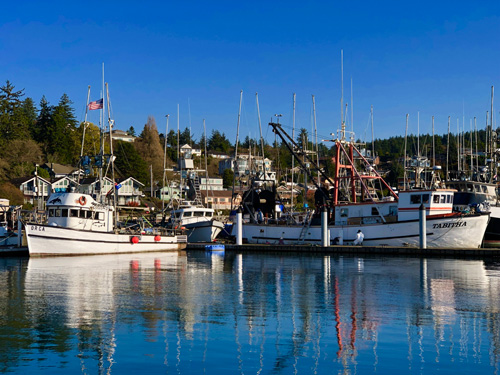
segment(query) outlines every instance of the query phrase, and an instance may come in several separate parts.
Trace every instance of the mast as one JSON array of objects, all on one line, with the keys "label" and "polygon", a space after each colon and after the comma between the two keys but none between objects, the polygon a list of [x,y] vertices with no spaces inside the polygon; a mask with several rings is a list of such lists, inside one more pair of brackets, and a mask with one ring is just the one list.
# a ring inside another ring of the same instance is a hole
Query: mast
[{"label": "mast", "polygon": [[231,200],[231,212],[233,209],[233,202],[236,178],[236,174],[238,169],[237,156],[239,137],[239,132],[240,122],[241,112],[242,100],[243,90],[240,90],[240,94],[239,107],[237,125],[237,130],[235,146],[235,150],[233,166],[233,172],[234,170],[233,177],[232,195]]},{"label": "mast", "polygon": [[477,126],[476,117],[474,117],[474,125],[475,139],[475,143],[476,165],[476,170],[478,174],[479,172],[479,165],[478,148],[478,139]]},{"label": "mast", "polygon": [[314,128],[315,134],[316,152],[316,156],[317,166],[319,169],[319,159],[318,140],[317,132],[316,115],[315,101],[315,97],[313,94],[312,97],[313,110]]},{"label": "mast", "polygon": [[169,114],[167,114],[166,116],[165,114],[166,120],[166,130],[164,140],[164,154],[163,173],[163,178],[162,183],[163,187],[162,202],[162,209],[163,211],[165,207],[165,203],[163,195],[165,191],[166,170],[166,162],[167,148],[167,144],[168,128]]},{"label": "mast", "polygon": [[341,48],[341,99],[340,103],[341,111],[341,128],[344,124],[343,105],[343,51]]},{"label": "mast", "polygon": [[353,122],[353,81],[351,76],[351,132],[354,133]]},{"label": "mast", "polygon": [[[204,138],[205,142],[204,143],[205,163],[205,193],[207,197],[208,197],[208,172],[207,153],[206,133],[206,130],[205,119],[203,119]],[[208,205],[208,198],[207,199],[207,207]]]},{"label": "mast", "polygon": [[447,142],[447,146],[446,163],[446,180],[449,180],[449,151],[450,133],[450,115],[448,118],[448,129]]},{"label": "mast", "polygon": [[116,186],[115,178],[114,157],[113,147],[112,130],[115,121],[111,119],[110,113],[110,109],[109,90],[108,83],[105,84],[106,90],[107,107],[108,117],[109,136],[110,150],[110,157],[111,169],[112,179],[113,187],[112,185],[113,193],[113,199],[114,215],[115,223],[114,221],[115,226],[118,221],[117,202],[117,198],[118,190]]},{"label": "mast", "polygon": [[[90,98],[90,90],[91,86],[89,84],[88,88],[88,92],[87,97],[85,114],[83,126],[82,144],[81,147],[80,160],[79,167],[83,166],[81,164],[84,150],[85,136],[87,124],[87,119],[89,102]],[[79,168],[77,181],[79,184],[80,180],[80,172],[81,168]]]},{"label": "mast", "polygon": [[496,173],[494,173],[495,160],[496,158],[495,151],[496,145],[495,147],[495,142],[493,138],[493,115],[494,93],[494,86],[491,86],[491,102],[490,123],[490,127],[491,131],[490,138],[490,151],[491,155],[490,162],[490,182],[493,182],[493,178]]},{"label": "mast", "polygon": [[[295,154],[292,153],[292,170],[291,191],[291,206],[290,210],[293,215],[293,211],[294,187],[294,170],[295,158]],[[295,125],[296,105],[296,95],[297,94],[293,93],[293,110],[292,131],[292,139],[295,140]]]},{"label": "mast", "polygon": [[436,164],[435,159],[435,142],[434,125],[434,116],[432,116],[432,139],[433,157],[433,168]]},{"label": "mast", "polygon": [[407,140],[408,124],[409,114],[406,114],[406,124],[405,137],[404,156],[404,179],[403,186],[404,186],[403,190],[406,190],[407,180],[407,167],[406,163],[407,145]]},{"label": "mast", "polygon": [[371,124],[372,142],[372,156],[373,164],[375,164],[375,160],[374,141],[374,134],[373,117],[373,105],[371,105]]},{"label": "mast", "polygon": [[261,150],[262,154],[263,168],[265,171],[264,164],[264,157],[265,159],[264,150],[264,142],[262,132],[261,120],[260,113],[258,97],[258,93],[256,93],[256,103],[257,107],[258,119],[260,135]]}]

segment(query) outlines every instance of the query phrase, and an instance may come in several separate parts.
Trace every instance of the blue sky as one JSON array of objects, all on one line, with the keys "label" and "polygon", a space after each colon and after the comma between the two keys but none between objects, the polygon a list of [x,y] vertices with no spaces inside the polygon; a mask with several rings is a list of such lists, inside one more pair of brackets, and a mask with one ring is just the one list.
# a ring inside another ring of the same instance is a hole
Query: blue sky
[{"label": "blue sky", "polygon": [[370,105],[374,106],[375,137],[380,138],[405,134],[405,113],[410,113],[410,132],[417,133],[417,112],[420,112],[420,132],[431,132],[431,116],[435,116],[436,134],[446,133],[448,116],[452,117],[452,130],[456,131],[457,119],[469,129],[471,119],[476,115],[479,128],[485,127],[486,111],[490,109],[490,86],[500,87],[500,2],[484,1],[478,6],[469,1],[431,2],[345,2],[321,1],[185,2],[179,1],[36,2],[22,1],[3,4],[0,16],[0,84],[9,80],[38,103],[44,94],[51,104],[56,104],[64,92],[73,100],[78,120],[83,120],[87,86],[92,85],[92,101],[100,97],[102,62],[105,66],[105,79],[109,84],[113,114],[118,129],[133,127],[140,133],[149,115],[155,116],[160,132],[165,130],[165,114],[170,114],[170,127],[177,127],[177,103],[180,107],[180,128],[190,126],[196,139],[203,133],[202,120],[206,119],[208,133],[215,129],[224,132],[231,141],[235,141],[240,89],[244,94],[239,138],[258,136],[258,123],[255,95],[258,91],[264,136],[271,142],[273,137],[267,124],[275,113],[283,114],[281,123],[292,126],[292,93],[297,95],[296,126],[311,129],[312,107],[311,95],[315,95],[318,133],[322,139],[339,128],[341,87],[340,50],[344,51],[344,102],[351,104],[351,78],[353,83],[354,130],[360,138],[370,140]]}]

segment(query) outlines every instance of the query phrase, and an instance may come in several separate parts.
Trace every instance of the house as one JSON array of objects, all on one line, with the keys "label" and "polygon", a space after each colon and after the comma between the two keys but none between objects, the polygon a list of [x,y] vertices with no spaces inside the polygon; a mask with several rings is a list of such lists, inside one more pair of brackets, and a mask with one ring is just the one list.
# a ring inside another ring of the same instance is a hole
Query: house
[{"label": "house", "polygon": [[51,182],[51,187],[50,185],[51,192],[64,192],[68,190],[68,187],[73,186],[75,187],[80,185],[71,178],[67,176],[66,176],[59,178]]},{"label": "house", "polygon": [[156,192],[156,196],[157,198],[162,199],[166,202],[168,202],[173,199],[176,200],[180,200],[181,196],[181,190],[179,186],[180,185],[173,185],[169,186],[166,186],[157,190]]},{"label": "house", "polygon": [[191,158],[194,156],[200,156],[203,154],[202,153],[201,149],[197,148],[193,148],[189,145],[188,144],[184,144],[181,148],[180,146],[180,153],[186,158]]},{"label": "house", "polygon": [[140,203],[140,198],[144,195],[141,190],[144,186],[144,184],[132,177],[124,178],[117,179],[117,194],[118,200],[117,204],[122,206],[125,205],[131,205],[131,202]]},{"label": "house", "polygon": [[[82,193],[91,195],[94,199],[101,194],[101,188],[100,190],[99,180],[94,177],[90,177],[80,180],[80,186],[81,184],[80,190]],[[114,189],[114,184],[112,180],[107,177],[102,178],[103,183],[102,194],[105,195],[111,190]]]},{"label": "house", "polygon": [[126,142],[134,142],[137,137],[130,135],[128,132],[120,130],[113,130],[112,132],[112,136],[113,140],[118,140]]},{"label": "house", "polygon": [[41,177],[37,176],[31,176],[29,177],[17,178],[10,181],[13,185],[19,188],[23,194],[25,203],[29,203],[34,204],[40,201],[45,201],[50,194],[51,190],[51,183],[45,179]]},{"label": "house", "polygon": [[217,152],[213,151],[209,151],[208,154],[208,156],[216,159],[229,159],[230,157],[230,156],[224,153]]},{"label": "house", "polygon": [[272,162],[270,159],[261,157],[242,154],[243,155],[238,155],[236,164],[237,166],[235,171],[235,161],[234,157],[229,158],[219,161],[219,174],[222,175],[225,169],[231,169],[238,176],[250,175],[253,172],[261,173],[259,172],[270,172],[272,168]]},{"label": "house", "polygon": [[214,177],[209,177],[208,179],[205,177],[200,177],[199,179],[199,183],[200,189],[207,190],[223,190],[223,180],[222,178]]},{"label": "house", "polygon": [[46,163],[40,166],[40,167],[48,172],[50,176],[51,180],[58,179],[62,177],[69,176],[74,180],[76,180],[75,176],[76,177],[79,173],[83,175],[84,172],[78,169],[71,166],[68,166],[56,163]]},{"label": "house", "polygon": [[205,206],[210,207],[216,210],[229,210],[233,207],[238,207],[241,202],[241,195],[236,193],[233,199],[231,199],[233,194],[232,191],[226,190],[201,190],[202,199]]}]

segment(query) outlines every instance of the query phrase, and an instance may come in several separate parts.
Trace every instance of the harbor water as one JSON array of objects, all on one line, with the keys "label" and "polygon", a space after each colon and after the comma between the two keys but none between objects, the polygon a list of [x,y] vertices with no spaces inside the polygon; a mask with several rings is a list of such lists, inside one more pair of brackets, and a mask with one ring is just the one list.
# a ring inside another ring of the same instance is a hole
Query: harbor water
[{"label": "harbor water", "polygon": [[41,258],[0,258],[0,368],[3,373],[58,374],[114,374],[156,373],[171,374],[383,374],[400,373],[413,374],[500,373],[500,263],[490,260],[314,254],[274,254],[226,252],[213,252],[198,251],[129,255]]}]

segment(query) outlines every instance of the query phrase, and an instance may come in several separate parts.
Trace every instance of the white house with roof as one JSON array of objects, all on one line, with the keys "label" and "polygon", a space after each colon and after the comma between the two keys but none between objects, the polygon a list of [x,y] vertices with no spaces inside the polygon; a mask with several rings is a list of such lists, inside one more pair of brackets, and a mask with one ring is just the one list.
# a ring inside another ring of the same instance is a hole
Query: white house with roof
[{"label": "white house with roof", "polygon": [[76,186],[80,185],[71,178],[67,176],[66,176],[59,178],[51,182],[51,192],[63,192],[67,191],[69,186],[74,187],[78,187]]},{"label": "white house with roof", "polygon": [[118,140],[128,142],[134,142],[137,137],[134,136],[125,131],[116,129],[117,130],[113,130],[112,133],[113,140]]},{"label": "white house with roof", "polygon": [[43,200],[45,201],[51,192],[51,183],[45,179],[39,176],[29,176],[31,177],[17,178],[9,181],[14,185],[20,189],[24,196],[24,202],[34,204],[39,200]]},{"label": "white house with roof", "polygon": [[184,144],[184,145],[180,147],[180,153],[186,158],[190,158],[193,156],[201,156],[202,152],[203,151],[199,148],[194,148],[187,144]]},{"label": "white house with roof", "polygon": [[140,198],[144,195],[141,189],[144,187],[144,184],[132,177],[117,179],[117,186],[121,186],[117,189],[118,205],[130,205],[131,202],[140,203]]}]

